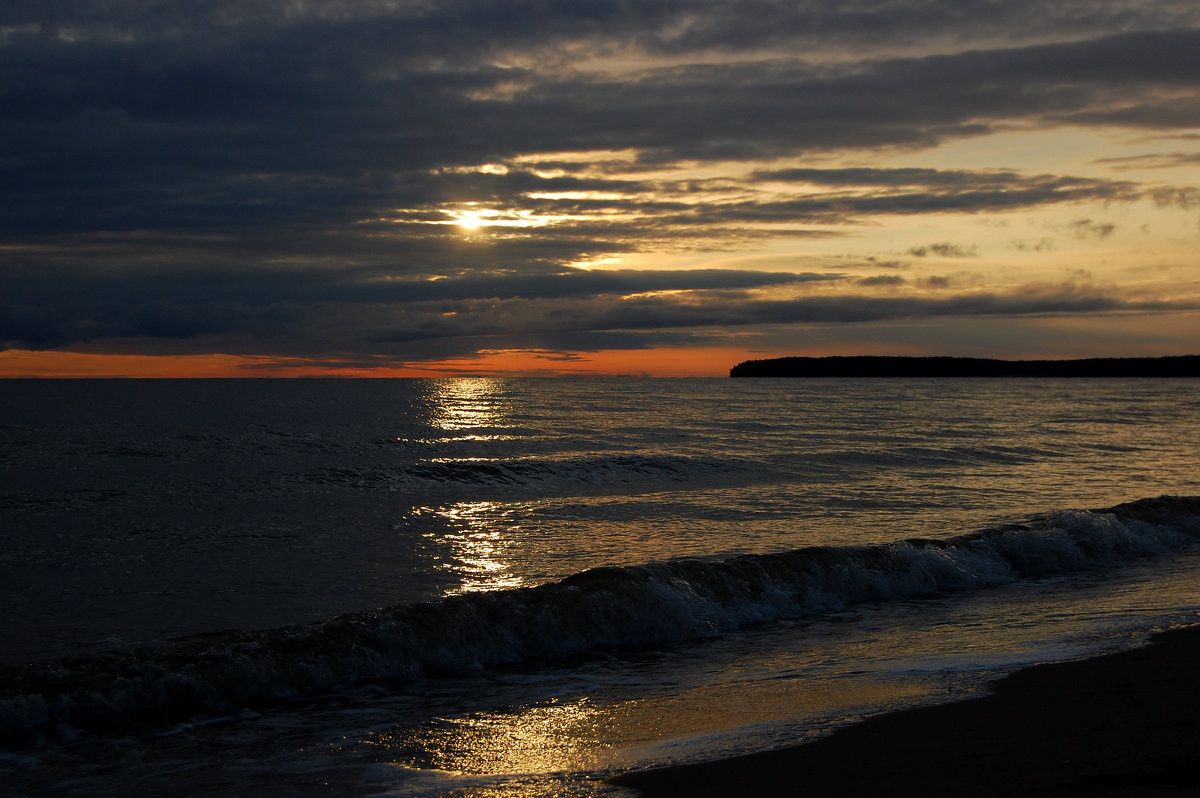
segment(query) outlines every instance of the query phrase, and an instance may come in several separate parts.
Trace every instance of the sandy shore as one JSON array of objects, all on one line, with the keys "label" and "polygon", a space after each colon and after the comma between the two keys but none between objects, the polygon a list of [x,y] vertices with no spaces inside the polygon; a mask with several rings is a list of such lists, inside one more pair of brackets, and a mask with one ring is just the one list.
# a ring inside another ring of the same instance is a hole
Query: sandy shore
[{"label": "sandy shore", "polygon": [[1144,648],[1082,661],[1032,667],[998,681],[991,695],[969,701],[884,715],[803,746],[720,761],[632,773],[615,778],[613,782],[638,789],[648,798],[745,795],[890,796],[1200,796],[1200,630],[1199,626],[1162,634]]}]

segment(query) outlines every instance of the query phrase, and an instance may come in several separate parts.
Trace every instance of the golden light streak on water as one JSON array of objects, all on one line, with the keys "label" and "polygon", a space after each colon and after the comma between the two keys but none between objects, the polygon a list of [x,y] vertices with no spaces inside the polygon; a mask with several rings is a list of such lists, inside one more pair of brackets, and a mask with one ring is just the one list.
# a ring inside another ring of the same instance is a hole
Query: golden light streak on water
[{"label": "golden light streak on water", "polygon": [[437,567],[453,576],[455,581],[444,590],[445,595],[516,588],[524,585],[524,579],[514,571],[513,560],[519,554],[515,538],[520,528],[509,521],[515,509],[497,502],[466,502],[435,508],[419,508],[413,513],[438,517],[446,523],[445,531],[426,533],[425,538],[438,549],[446,551]]},{"label": "golden light streak on water", "polygon": [[[484,429],[492,430],[508,426],[507,417],[510,411],[509,404],[503,395],[504,379],[488,377],[466,377],[437,382],[426,398],[432,408],[430,423],[437,429],[453,433]],[[495,437],[484,434],[474,436],[457,435],[453,437],[479,440],[489,440]]]}]

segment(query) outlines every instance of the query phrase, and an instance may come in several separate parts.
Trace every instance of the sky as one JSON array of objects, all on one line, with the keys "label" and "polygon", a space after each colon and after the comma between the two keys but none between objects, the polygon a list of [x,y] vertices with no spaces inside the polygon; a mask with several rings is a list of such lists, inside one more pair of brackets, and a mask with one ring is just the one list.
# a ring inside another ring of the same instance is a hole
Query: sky
[{"label": "sky", "polygon": [[942,355],[1019,358],[1200,354],[1200,5],[1193,0],[749,0],[528,0],[238,0],[4,0],[0,16],[0,376],[402,376],[606,374],[720,377],[741,360],[792,355]]}]

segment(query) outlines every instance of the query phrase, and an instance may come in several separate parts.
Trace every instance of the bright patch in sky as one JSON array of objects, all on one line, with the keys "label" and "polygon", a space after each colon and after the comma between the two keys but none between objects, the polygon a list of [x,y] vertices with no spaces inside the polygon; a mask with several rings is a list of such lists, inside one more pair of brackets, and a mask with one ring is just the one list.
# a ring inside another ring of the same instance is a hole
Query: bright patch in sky
[{"label": "bright patch in sky", "polygon": [[474,230],[488,223],[487,219],[489,215],[485,212],[462,212],[455,221],[461,227],[467,230]]}]

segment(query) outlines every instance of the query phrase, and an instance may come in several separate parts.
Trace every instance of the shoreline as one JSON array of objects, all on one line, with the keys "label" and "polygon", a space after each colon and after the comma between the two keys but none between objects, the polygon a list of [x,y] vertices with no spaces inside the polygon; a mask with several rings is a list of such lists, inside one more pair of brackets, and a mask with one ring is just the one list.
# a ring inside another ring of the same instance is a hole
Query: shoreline
[{"label": "shoreline", "polygon": [[1121,358],[1095,358],[1056,360],[1005,360],[985,358],[938,356],[898,356],[867,355],[863,356],[788,357],[745,361],[730,368],[730,378],[1103,378],[1200,378],[1200,355]]},{"label": "shoreline", "polygon": [[912,709],[877,716],[807,744],[728,759],[626,773],[610,779],[612,783],[638,790],[645,798],[809,793],[825,797],[876,795],[903,796],[1190,796],[1200,794],[1200,624],[1155,635],[1144,647],[1088,659],[1032,666],[999,679],[988,694],[959,702]]}]

